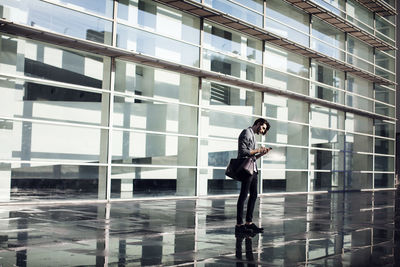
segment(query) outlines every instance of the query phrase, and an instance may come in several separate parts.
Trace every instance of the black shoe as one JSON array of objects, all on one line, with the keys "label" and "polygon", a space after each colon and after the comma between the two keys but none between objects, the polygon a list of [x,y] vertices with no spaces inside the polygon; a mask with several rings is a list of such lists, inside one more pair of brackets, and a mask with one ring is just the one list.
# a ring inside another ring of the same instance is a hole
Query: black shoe
[{"label": "black shoe", "polygon": [[258,227],[253,223],[249,224],[245,224],[245,228],[251,230],[255,233],[262,233],[264,232],[264,228],[260,228]]},{"label": "black shoe", "polygon": [[239,225],[241,226],[236,225],[235,228],[235,235],[249,235],[253,233],[253,230],[252,229],[248,229],[248,228],[244,226],[246,225]]}]

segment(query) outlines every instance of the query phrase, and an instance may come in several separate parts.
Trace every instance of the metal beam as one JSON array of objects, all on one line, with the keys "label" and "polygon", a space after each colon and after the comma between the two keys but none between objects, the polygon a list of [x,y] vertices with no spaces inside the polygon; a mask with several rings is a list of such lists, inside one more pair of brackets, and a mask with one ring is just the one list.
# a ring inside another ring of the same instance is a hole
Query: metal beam
[{"label": "metal beam", "polygon": [[42,30],[29,26],[15,23],[0,19],[0,32],[13,35],[19,37],[23,37],[69,48],[96,54],[103,56],[107,56],[125,60],[167,70],[174,71],[184,74],[190,75],[228,84],[231,85],[241,87],[283,96],[322,106],[381,120],[388,120],[393,121],[396,119],[390,117],[346,106],[341,104],[333,103],[327,100],[319,99],[293,92],[274,88],[258,83],[240,79],[232,76],[205,70],[199,68],[176,63],[131,51],[87,40],[80,39]]}]

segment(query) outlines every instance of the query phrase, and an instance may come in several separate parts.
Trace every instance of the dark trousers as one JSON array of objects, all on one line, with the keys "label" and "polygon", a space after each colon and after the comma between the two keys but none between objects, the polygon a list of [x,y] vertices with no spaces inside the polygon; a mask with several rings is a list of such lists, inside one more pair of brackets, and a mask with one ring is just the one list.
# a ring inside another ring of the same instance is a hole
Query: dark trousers
[{"label": "dark trousers", "polygon": [[241,189],[239,197],[237,203],[237,224],[243,224],[243,214],[244,204],[248,194],[250,191],[250,196],[247,205],[246,218],[246,222],[252,222],[254,208],[257,197],[257,190],[258,176],[255,172],[251,178],[241,182]]}]

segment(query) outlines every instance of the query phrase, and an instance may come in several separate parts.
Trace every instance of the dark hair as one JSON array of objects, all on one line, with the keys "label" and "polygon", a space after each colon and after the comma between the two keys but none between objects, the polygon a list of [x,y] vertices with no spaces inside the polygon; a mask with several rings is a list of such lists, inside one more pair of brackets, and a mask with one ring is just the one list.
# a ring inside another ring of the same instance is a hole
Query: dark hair
[{"label": "dark hair", "polygon": [[269,129],[270,129],[270,125],[268,121],[267,120],[263,118],[258,118],[260,119],[255,120],[253,124],[253,126],[254,126],[258,124],[262,125],[265,124],[266,124],[266,132],[264,132],[264,136]]}]

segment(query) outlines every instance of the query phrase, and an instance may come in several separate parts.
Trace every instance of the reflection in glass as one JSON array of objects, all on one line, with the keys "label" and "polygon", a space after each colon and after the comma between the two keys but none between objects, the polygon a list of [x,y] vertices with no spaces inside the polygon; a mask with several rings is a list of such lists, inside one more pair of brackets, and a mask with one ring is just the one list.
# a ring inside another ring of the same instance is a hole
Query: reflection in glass
[{"label": "reflection in glass", "polygon": [[394,155],[394,149],[395,145],[393,140],[382,139],[377,137],[375,139],[375,153],[384,154]]},{"label": "reflection in glass", "polygon": [[282,122],[274,120],[269,120],[271,127],[266,136],[266,142],[271,143],[275,143],[295,145],[302,146],[308,146],[308,126],[297,124],[290,122]]},{"label": "reflection in glass", "polygon": [[84,124],[101,125],[101,108],[102,94],[53,86],[18,80],[14,81],[0,80],[0,112],[1,116],[30,119],[36,119],[57,122],[64,122]]},{"label": "reflection in glass", "polygon": [[[212,0],[204,0],[204,4],[211,6],[211,7],[224,12],[236,18],[238,18],[256,26],[261,27],[263,26],[262,19],[262,12],[263,6],[261,0],[250,0],[240,1],[240,5],[237,5],[234,1]],[[258,12],[255,12],[245,7],[250,7]]]},{"label": "reflection in glass", "polygon": [[192,118],[197,118],[197,108],[188,106],[180,105],[172,103],[168,103],[140,100],[128,97],[114,97],[114,110],[113,117],[114,127],[122,127],[125,129],[130,129],[165,132],[170,133],[175,133],[193,135],[197,135],[197,120]]},{"label": "reflection in glass", "polygon": [[330,87],[327,87],[319,85],[312,83],[311,85],[310,92],[310,96],[311,96],[331,102],[342,104],[344,104],[344,92],[340,90],[336,90]]},{"label": "reflection in glass", "polygon": [[374,120],[375,128],[375,135],[392,138],[395,138],[395,124],[380,120],[376,119]]},{"label": "reflection in glass", "polygon": [[[115,91],[131,95],[135,95],[144,96],[166,101],[187,103],[192,104],[197,104],[198,100],[198,79],[195,77],[154,68],[135,64],[134,63],[117,60],[116,63],[116,68]],[[142,100],[134,99],[134,103],[141,103]]]},{"label": "reflection in glass", "polygon": [[310,125],[318,127],[320,127],[338,129],[344,129],[344,112],[333,109],[323,107],[311,104],[313,105],[310,106],[311,110],[311,118]]},{"label": "reflection in glass", "polygon": [[327,150],[312,149],[311,151],[310,158],[310,162],[311,170],[319,170],[340,171],[344,171],[344,153],[335,151]]},{"label": "reflection in glass", "polygon": [[345,151],[348,152],[367,152],[372,153],[373,151],[373,138],[370,136],[360,135],[356,134],[346,133],[345,140],[346,140],[345,147]]},{"label": "reflection in glass", "polygon": [[168,60],[181,63],[186,65],[199,67],[199,49],[197,46],[185,43],[179,41],[130,27],[118,23],[117,28],[117,46],[129,50]]},{"label": "reflection in glass", "polygon": [[394,179],[395,181],[394,174],[392,173],[375,173],[374,176],[374,184],[375,188],[390,188],[394,187]]},{"label": "reflection in glass", "polygon": [[373,28],[374,26],[374,17],[373,12],[370,12],[367,8],[356,1],[354,0],[349,0],[347,1],[346,2],[346,7],[347,19],[363,29],[373,34],[374,32]]},{"label": "reflection in glass", "polygon": [[107,20],[85,14],[41,1],[37,0],[29,0],[14,1],[0,0],[0,5],[5,11],[6,19],[15,22],[48,30],[62,34],[96,42],[108,44],[111,44],[112,30],[112,22]]},{"label": "reflection in glass", "polygon": [[375,171],[392,172],[394,171],[394,157],[379,156],[375,156]]},{"label": "reflection in glass", "polygon": [[113,163],[134,164],[159,165],[182,166],[194,166],[196,163],[197,138],[169,135],[145,133],[140,132],[120,131],[115,130],[113,133],[112,161]]},{"label": "reflection in glass", "polygon": [[372,118],[370,118],[346,112],[346,116],[345,123],[345,127],[346,131],[362,133],[369,134],[373,134],[373,124],[374,122]]},{"label": "reflection in glass", "polygon": [[347,77],[347,85],[346,90],[350,92],[358,94],[369,98],[373,98],[373,83],[367,80],[348,74]]},{"label": "reflection in glass", "polygon": [[264,84],[273,88],[274,88],[287,91],[291,91],[305,95],[308,95],[309,83],[307,80],[284,73],[265,68],[264,80]]},{"label": "reflection in glass", "polygon": [[263,168],[269,172],[269,170],[284,169],[307,169],[307,155],[308,151],[306,148],[290,147],[284,147],[272,145],[265,145],[268,147],[272,147],[272,149],[267,155],[262,158],[263,164]]},{"label": "reflection in glass", "polygon": [[262,67],[258,65],[240,60],[232,57],[227,56],[214,52],[210,50],[204,49],[203,56],[203,68],[213,71],[251,81],[261,82],[261,74]]},{"label": "reflection in glass", "polygon": [[299,122],[304,123],[308,123],[308,113],[309,107],[307,103],[292,99],[280,96],[264,93],[264,103],[265,113],[267,117],[271,117],[280,120],[285,120]]},{"label": "reflection in glass", "polygon": [[87,0],[83,1],[79,0],[49,0],[53,2],[57,2],[63,5],[67,5],[68,7],[72,7],[76,8],[80,10],[83,9],[86,11],[92,12],[108,17],[112,17],[113,9],[113,1],[111,0]]},{"label": "reflection in glass", "polygon": [[359,109],[373,112],[373,104],[374,104],[373,100],[369,99],[359,96],[351,94],[347,93],[349,94],[346,94],[346,105],[352,107]]},{"label": "reflection in glass", "polygon": [[367,154],[353,153],[346,153],[345,156],[346,166],[346,170],[357,171],[372,171],[373,169],[373,159],[372,155]]},{"label": "reflection in glass", "polygon": [[313,61],[311,65],[312,69],[312,73],[311,75],[313,80],[324,84],[342,89],[344,89],[345,76],[343,71],[337,70]]},{"label": "reflection in glass", "polygon": [[179,195],[194,196],[196,169],[192,168],[171,168],[166,166],[164,167],[140,167],[130,166],[112,166],[111,183],[111,198],[122,198],[143,197],[154,196]]},{"label": "reflection in glass", "polygon": [[273,170],[267,168],[262,170],[263,193],[276,192],[289,192],[294,191],[296,192],[307,191],[307,186],[308,172],[301,171]]},{"label": "reflection in glass", "polygon": [[395,91],[388,88],[387,87],[375,84],[375,99],[386,103],[391,105],[395,105]]},{"label": "reflection in glass", "polygon": [[200,34],[199,30],[200,26],[200,20],[197,18],[168,7],[160,5],[153,1],[147,0],[120,0],[118,3],[118,19],[128,24],[128,25],[137,26],[144,29],[152,31],[180,40],[195,44],[199,44],[199,40]]},{"label": "reflection in glass", "polygon": [[330,56],[344,61],[344,52],[342,51],[345,47],[344,42],[345,40],[344,33],[339,30],[333,26],[332,26],[313,16],[312,27],[312,36],[313,36],[311,44],[311,48]]},{"label": "reflection in glass", "polygon": [[315,172],[311,172],[311,177],[312,191],[316,191],[331,190],[333,191],[338,190],[342,190],[344,189],[345,177],[345,173],[340,171],[338,173],[337,171],[333,172],[323,172],[313,171]]}]

